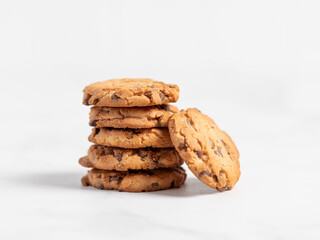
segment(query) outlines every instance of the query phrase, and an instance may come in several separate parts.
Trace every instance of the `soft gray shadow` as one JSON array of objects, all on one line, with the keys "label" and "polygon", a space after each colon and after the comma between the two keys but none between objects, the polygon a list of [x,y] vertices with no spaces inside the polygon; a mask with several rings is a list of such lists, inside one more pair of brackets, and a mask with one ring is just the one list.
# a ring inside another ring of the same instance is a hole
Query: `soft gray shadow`
[{"label": "soft gray shadow", "polygon": [[[84,173],[70,172],[63,172],[61,173],[38,173],[26,174],[12,180],[20,184],[33,185],[31,186],[47,187],[67,189],[83,189],[81,182],[81,178],[83,177]],[[139,194],[166,196],[175,197],[193,197],[203,195],[210,195],[215,194],[220,192],[207,186],[195,178],[187,178],[185,184],[181,188],[164,190],[146,193],[145,192]],[[102,191],[97,189],[95,190]]]},{"label": "soft gray shadow", "polygon": [[177,189],[162,190],[162,191],[149,192],[148,194],[154,194],[162,196],[181,197],[193,197],[203,195],[211,195],[219,193],[217,190],[213,189],[206,185],[201,182],[196,178],[187,178],[186,181],[182,187]]},{"label": "soft gray shadow", "polygon": [[80,180],[84,174],[73,172],[63,172],[61,173],[37,173],[27,174],[23,175],[18,178],[14,179],[17,182],[24,184],[36,186],[47,187],[53,187],[69,189],[80,189],[82,185]]}]

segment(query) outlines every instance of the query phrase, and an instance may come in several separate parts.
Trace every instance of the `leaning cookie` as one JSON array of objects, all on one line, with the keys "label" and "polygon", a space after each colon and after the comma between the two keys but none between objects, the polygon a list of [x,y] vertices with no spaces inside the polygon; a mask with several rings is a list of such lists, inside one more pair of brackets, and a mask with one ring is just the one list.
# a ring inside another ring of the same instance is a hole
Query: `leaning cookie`
[{"label": "leaning cookie", "polygon": [[239,152],[234,142],[230,136],[224,131],[220,129],[216,123],[212,119],[205,115],[203,115],[210,123],[219,133],[220,138],[227,150],[229,155],[234,159],[239,160],[240,154],[239,156]]},{"label": "leaning cookie", "polygon": [[200,180],[207,185],[220,191],[232,189],[239,179],[240,175],[240,167],[239,160],[232,157],[222,139],[221,130],[216,125],[213,120],[196,109],[187,109],[173,115],[169,120],[168,127],[173,144],[181,157],[185,161],[189,168],[196,176]]},{"label": "leaning cookie", "polygon": [[221,131],[220,133],[221,139],[224,144],[225,145],[229,155],[234,159],[237,160],[239,160],[240,155],[238,150],[234,142],[230,136],[224,131]]},{"label": "leaning cookie", "polygon": [[113,79],[108,81],[98,82],[94,83],[84,88],[83,93],[84,91],[83,102],[85,105],[89,105],[113,107],[123,107],[146,106],[163,105],[172,102],[176,102],[179,97],[179,89],[177,85],[171,84],[167,84],[149,79]]},{"label": "leaning cookie", "polygon": [[119,108],[113,107],[92,107],[90,113],[90,126],[99,127],[127,128],[146,128],[163,127],[167,127],[168,123],[168,119],[173,115],[171,114],[178,112],[178,108],[174,106],[170,105],[160,105],[162,106],[139,107],[124,108],[124,107]]},{"label": "leaning cookie", "polygon": [[104,128],[94,128],[90,136],[89,137],[89,141],[97,144],[111,147],[128,148],[145,148],[149,147],[158,148],[164,148],[173,147],[168,130],[167,128],[162,128],[140,129],[126,129]]},{"label": "leaning cookie", "polygon": [[118,171],[113,171],[93,169],[89,171],[87,175],[83,177],[81,181],[84,186],[92,186],[99,189],[116,190],[130,192],[142,192],[155,191],[167,189],[172,188],[178,188],[184,183],[186,178],[186,174],[184,170],[179,167],[175,167],[177,168],[159,169],[154,170],[126,171],[122,172]]},{"label": "leaning cookie", "polygon": [[109,147],[98,145],[93,145],[89,148],[88,155],[79,159],[80,164],[85,167],[101,169],[106,170],[111,170],[124,171],[131,170],[150,169],[163,168],[176,167],[182,165],[183,161],[178,154],[174,148],[164,148],[130,149],[126,149]]}]

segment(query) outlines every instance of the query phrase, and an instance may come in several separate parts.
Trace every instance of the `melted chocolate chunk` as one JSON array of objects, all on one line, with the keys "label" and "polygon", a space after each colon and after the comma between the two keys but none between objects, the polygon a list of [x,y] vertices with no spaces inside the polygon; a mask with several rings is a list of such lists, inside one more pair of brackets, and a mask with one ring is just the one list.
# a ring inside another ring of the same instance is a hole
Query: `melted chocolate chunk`
[{"label": "melted chocolate chunk", "polygon": [[220,156],[223,157],[223,155],[221,151],[221,149],[218,145],[217,149]]},{"label": "melted chocolate chunk", "polygon": [[182,150],[186,150],[187,148],[186,143],[185,145],[185,141],[181,141],[178,146],[179,149]]},{"label": "melted chocolate chunk", "polygon": [[151,186],[153,188],[155,188],[159,186],[159,184],[157,183],[152,183]]},{"label": "melted chocolate chunk", "polygon": [[116,181],[120,180],[119,179],[119,177],[117,176],[109,176],[109,182]]},{"label": "melted chocolate chunk", "polygon": [[116,101],[120,99],[119,95],[118,97],[116,91],[112,96],[111,99]]},{"label": "melted chocolate chunk", "polygon": [[151,99],[152,94],[149,90],[149,92],[147,92],[144,94],[147,98]]},{"label": "melted chocolate chunk", "polygon": [[99,99],[95,99],[93,103],[93,105],[96,105],[99,101]]},{"label": "melted chocolate chunk", "polygon": [[84,104],[88,106],[89,104],[89,98],[85,98],[87,99],[84,99]]},{"label": "melted chocolate chunk", "polygon": [[123,160],[122,159],[123,152],[115,152],[114,156],[119,162]]},{"label": "melted chocolate chunk", "polygon": [[160,99],[163,101],[164,101],[166,97],[161,91],[159,94]]},{"label": "melted chocolate chunk", "polygon": [[100,182],[97,186],[98,189],[104,189],[104,185],[101,183]]},{"label": "melted chocolate chunk", "polygon": [[201,158],[203,154],[203,151],[202,150],[198,150],[194,152],[197,154],[198,158]]},{"label": "melted chocolate chunk", "polygon": [[103,147],[104,153],[104,155],[114,155],[114,150],[111,148],[105,147],[104,149]]},{"label": "melted chocolate chunk", "polygon": [[208,171],[203,171],[201,172],[200,172],[198,176],[201,178],[201,177],[205,175],[210,177],[210,175]]},{"label": "melted chocolate chunk", "polygon": [[111,110],[107,108],[103,108],[103,111],[107,113],[111,112],[109,111]]},{"label": "melted chocolate chunk", "polygon": [[138,153],[137,153],[139,157],[144,158],[149,155],[144,151],[138,151]]},{"label": "melted chocolate chunk", "polygon": [[97,124],[97,120],[95,120],[90,123],[89,124],[90,126],[95,127]]},{"label": "melted chocolate chunk", "polygon": [[162,120],[163,120],[163,116],[161,116],[157,118],[158,123],[161,124]]},{"label": "melted chocolate chunk", "polygon": [[170,111],[170,106],[168,105],[162,105],[162,109],[164,109],[166,111]]},{"label": "melted chocolate chunk", "polygon": [[214,142],[210,139],[209,140],[209,141],[211,148],[214,148],[215,146]]}]

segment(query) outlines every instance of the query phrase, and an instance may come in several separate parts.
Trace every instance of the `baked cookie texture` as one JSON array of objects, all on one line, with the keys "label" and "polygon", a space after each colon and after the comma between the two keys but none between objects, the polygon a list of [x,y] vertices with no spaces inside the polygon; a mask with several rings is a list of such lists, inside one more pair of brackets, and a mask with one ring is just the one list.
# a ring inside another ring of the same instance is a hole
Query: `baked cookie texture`
[{"label": "baked cookie texture", "polygon": [[98,145],[92,145],[88,151],[88,155],[79,159],[80,164],[85,167],[107,170],[126,171],[130,170],[149,169],[163,168],[176,167],[182,165],[183,161],[179,155],[174,148],[162,148],[132,149],[126,149],[109,147]]},{"label": "baked cookie texture", "polygon": [[220,132],[220,136],[222,141],[226,147],[229,155],[231,155],[232,158],[236,160],[239,160],[240,156],[239,152],[235,144],[232,139],[225,131],[221,130]]},{"label": "baked cookie texture", "polygon": [[[232,156],[232,151],[224,144],[232,138],[223,140],[226,135],[221,134],[221,130],[217,126],[213,120],[196,109],[187,109],[173,115],[168,122],[168,127],[173,144],[181,157],[185,161],[189,168],[197,178],[207,185],[220,191],[232,189],[239,179],[240,175],[240,165],[236,155]],[[232,146],[232,139],[228,146]]]},{"label": "baked cookie texture", "polygon": [[90,136],[89,137],[89,141],[98,144],[111,147],[128,148],[145,148],[149,147],[158,148],[166,148],[173,147],[169,133],[168,128],[162,128],[140,129],[126,129],[104,128],[93,128]]},{"label": "baked cookie texture", "polygon": [[172,84],[167,84],[149,79],[114,79],[105,81],[93,83],[84,88],[83,104],[88,105],[102,106],[113,107],[123,107],[146,106],[161,105],[177,101],[179,97],[179,86]]},{"label": "baked cookie texture", "polygon": [[125,171],[113,171],[94,169],[90,170],[87,175],[83,177],[81,181],[84,186],[92,186],[99,189],[116,190],[130,192],[144,192],[162,190],[172,188],[179,188],[184,182],[186,178],[186,174],[184,170],[178,166],[174,168],[162,169],[149,170]]},{"label": "baked cookie texture", "polygon": [[95,127],[102,127],[125,128],[148,128],[163,127],[167,127],[168,123],[168,119],[175,113],[178,112],[178,108],[172,105],[159,105],[161,106],[141,107],[122,108],[110,107],[92,107],[90,113],[90,120],[89,125]]}]

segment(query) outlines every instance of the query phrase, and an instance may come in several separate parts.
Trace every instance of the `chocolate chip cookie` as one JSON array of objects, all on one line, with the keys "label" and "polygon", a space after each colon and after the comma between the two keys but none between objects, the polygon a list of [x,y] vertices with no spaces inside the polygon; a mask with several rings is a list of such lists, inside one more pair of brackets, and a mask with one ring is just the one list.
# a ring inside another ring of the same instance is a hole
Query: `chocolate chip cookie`
[{"label": "chocolate chip cookie", "polygon": [[222,139],[221,130],[216,125],[213,120],[196,109],[187,109],[173,115],[168,122],[168,127],[173,144],[178,152],[189,168],[196,176],[200,180],[207,185],[220,191],[232,189],[239,179],[240,175],[240,167],[239,160],[232,157]]},{"label": "chocolate chip cookie", "polygon": [[89,137],[89,141],[97,144],[111,147],[128,148],[145,148],[149,147],[158,148],[164,148],[173,147],[168,130],[167,128],[162,128],[140,129],[126,129],[104,128],[93,128],[91,135]]},{"label": "chocolate chip cookie", "polygon": [[238,160],[239,160],[240,154],[239,156],[239,152],[235,144],[232,139],[225,131],[221,131],[220,134],[221,139],[225,146],[226,146],[228,153],[233,159]]},{"label": "chocolate chip cookie", "polygon": [[174,148],[157,148],[135,149],[128,149],[108,147],[99,145],[92,145],[88,151],[88,155],[79,159],[80,164],[85,167],[107,170],[128,171],[126,170],[152,169],[161,168],[176,167],[182,165],[183,161],[178,154]]},{"label": "chocolate chip cookie", "polygon": [[162,169],[149,170],[123,171],[125,172],[93,169],[89,171],[87,175],[83,177],[81,181],[84,186],[92,186],[99,189],[116,190],[130,192],[144,192],[162,190],[172,188],[179,188],[184,182],[186,178],[186,174],[184,170],[178,166],[174,168]]},{"label": "chocolate chip cookie", "polygon": [[123,108],[107,107],[92,107],[90,113],[90,126],[99,127],[127,128],[146,128],[163,127],[167,127],[168,121],[172,114],[178,112],[178,108],[174,106],[170,105],[160,105],[162,106],[140,107]]},{"label": "chocolate chip cookie", "polygon": [[85,105],[89,105],[113,107],[123,107],[146,106],[161,105],[177,101],[179,97],[179,89],[177,85],[171,84],[167,84],[149,79],[114,79],[106,81],[94,83],[84,88],[83,92],[84,92],[83,102]]}]

